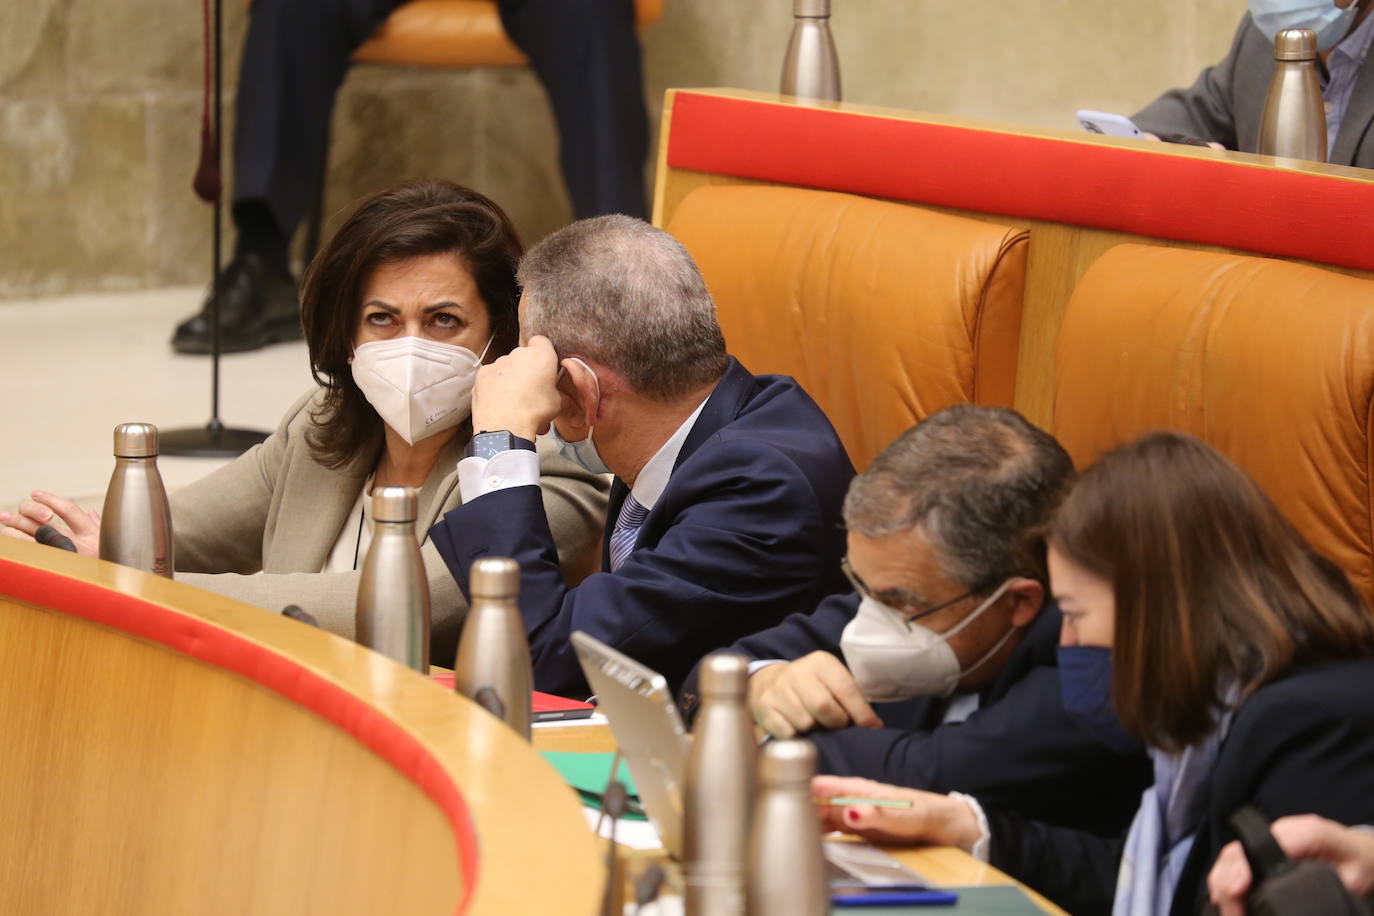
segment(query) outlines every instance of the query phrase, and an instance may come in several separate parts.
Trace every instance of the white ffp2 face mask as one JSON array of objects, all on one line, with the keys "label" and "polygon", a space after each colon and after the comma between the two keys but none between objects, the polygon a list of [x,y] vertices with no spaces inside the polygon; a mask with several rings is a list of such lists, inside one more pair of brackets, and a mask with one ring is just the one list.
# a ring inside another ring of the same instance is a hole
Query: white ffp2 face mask
[{"label": "white ffp2 face mask", "polygon": [[367,342],[356,347],[352,360],[352,372],[355,382],[385,423],[410,445],[456,426],[470,415],[474,379],[491,340],[480,356],[463,347],[414,337],[404,337],[388,340]]},{"label": "white ffp2 face mask", "polygon": [[946,632],[938,633],[919,623],[909,624],[899,612],[869,597],[862,598],[856,615],[844,629],[840,643],[846,664],[863,694],[870,702],[895,702],[919,696],[949,696],[962,678],[982,665],[1002,647],[1016,629],[1012,626],[1000,640],[969,668],[963,670],[948,641],[983,614],[1011,585],[1008,579],[960,623]]},{"label": "white ffp2 face mask", "polygon": [[1261,32],[1273,43],[1279,31],[1288,28],[1308,28],[1316,33],[1318,50],[1324,52],[1336,46],[1348,33],[1357,11],[1355,3],[1343,9],[1337,8],[1333,0],[1250,0],[1249,7],[1254,22]]}]

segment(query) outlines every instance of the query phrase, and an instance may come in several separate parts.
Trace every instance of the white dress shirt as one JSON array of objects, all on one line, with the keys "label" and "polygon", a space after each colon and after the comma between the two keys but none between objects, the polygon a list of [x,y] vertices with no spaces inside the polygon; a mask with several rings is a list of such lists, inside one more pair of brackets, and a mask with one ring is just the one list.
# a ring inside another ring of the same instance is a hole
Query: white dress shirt
[{"label": "white dress shirt", "polygon": [[1327,64],[1328,75],[1322,87],[1328,138],[1328,151],[1332,150],[1365,59],[1374,40],[1374,15],[1370,15],[1360,25],[1337,44],[1328,55]]}]

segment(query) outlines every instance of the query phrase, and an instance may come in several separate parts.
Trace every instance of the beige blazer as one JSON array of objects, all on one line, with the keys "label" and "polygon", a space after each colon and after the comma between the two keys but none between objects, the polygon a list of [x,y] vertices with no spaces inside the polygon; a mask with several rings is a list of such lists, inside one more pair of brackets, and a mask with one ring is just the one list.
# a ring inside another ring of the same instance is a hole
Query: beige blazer
[{"label": "beige blazer", "polygon": [[[322,395],[318,389],[304,396],[289,410],[272,436],[228,465],[171,495],[177,580],[278,612],[293,602],[315,616],[323,629],[352,639],[359,572],[320,573],[351,512],[367,476],[374,468],[382,446],[379,439],[342,469],[329,471],[314,460],[304,437]],[[593,475],[557,455],[550,441],[538,442],[544,504],[565,572],[577,580],[597,568],[610,478]],[[430,589],[433,620],[432,658],[450,666],[467,604],[427,534],[440,515],[461,504],[456,465],[471,434],[466,426],[446,447],[419,494],[417,528]]]}]

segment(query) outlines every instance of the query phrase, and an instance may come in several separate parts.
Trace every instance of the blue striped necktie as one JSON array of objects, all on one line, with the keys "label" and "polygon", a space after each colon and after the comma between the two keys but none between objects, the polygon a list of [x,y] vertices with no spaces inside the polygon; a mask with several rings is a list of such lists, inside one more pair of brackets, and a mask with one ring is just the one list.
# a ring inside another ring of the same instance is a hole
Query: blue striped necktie
[{"label": "blue striped necktie", "polygon": [[617,570],[627,558],[633,549],[638,532],[646,518],[649,510],[638,502],[631,494],[627,494],[610,539],[609,559],[611,572]]}]

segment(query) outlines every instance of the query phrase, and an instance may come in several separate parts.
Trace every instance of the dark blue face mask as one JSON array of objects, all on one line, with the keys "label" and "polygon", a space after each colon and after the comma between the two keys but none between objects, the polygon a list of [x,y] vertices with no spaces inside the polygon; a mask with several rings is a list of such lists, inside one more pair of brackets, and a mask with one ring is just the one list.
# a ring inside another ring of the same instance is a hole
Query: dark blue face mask
[{"label": "dark blue face mask", "polygon": [[1143,745],[1124,731],[1113,706],[1111,687],[1112,673],[1111,652],[1109,648],[1095,646],[1059,646],[1057,650],[1061,697],[1065,710],[1075,722],[1093,734],[1098,740],[1120,754],[1136,753]]}]

